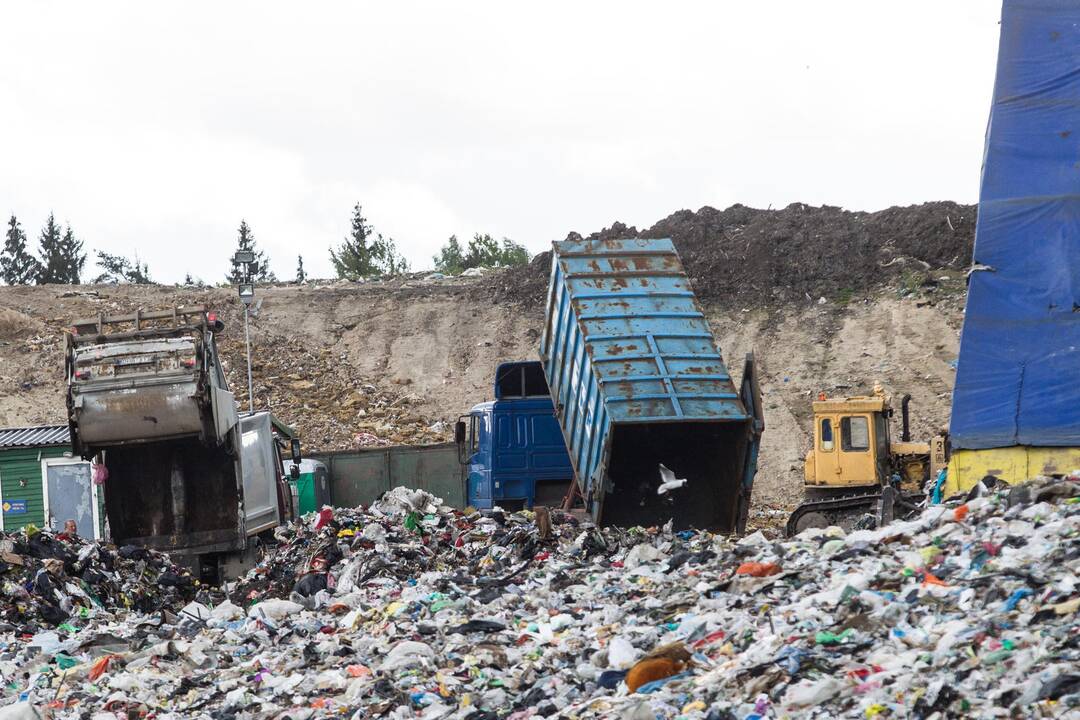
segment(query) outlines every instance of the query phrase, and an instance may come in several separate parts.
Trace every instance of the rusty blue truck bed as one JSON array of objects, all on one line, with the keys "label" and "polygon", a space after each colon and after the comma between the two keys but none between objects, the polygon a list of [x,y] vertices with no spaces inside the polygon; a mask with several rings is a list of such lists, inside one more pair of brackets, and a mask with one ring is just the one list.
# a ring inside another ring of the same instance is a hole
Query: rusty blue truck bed
[{"label": "rusty blue truck bed", "polygon": [[[748,356],[740,393],[736,391],[671,239],[626,239],[618,240],[571,240],[555,243],[540,355],[557,414],[587,509],[599,524],[646,525],[674,520],[677,527],[701,527],[727,532],[742,530],[746,522],[760,434],[763,426],[752,360]],[[681,487],[658,495],[661,463],[687,482]]]}]

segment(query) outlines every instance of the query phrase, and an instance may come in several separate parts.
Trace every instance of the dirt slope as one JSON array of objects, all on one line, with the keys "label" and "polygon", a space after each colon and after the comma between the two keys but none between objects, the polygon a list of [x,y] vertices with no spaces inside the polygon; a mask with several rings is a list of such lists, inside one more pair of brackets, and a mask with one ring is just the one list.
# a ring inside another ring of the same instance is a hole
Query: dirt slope
[{"label": "dirt slope", "polygon": [[[671,235],[675,238],[726,359],[738,374],[744,352],[755,350],[762,372],[767,426],[755,499],[755,513],[791,507],[798,499],[803,455],[808,445],[809,403],[819,390],[838,395],[866,392],[879,380],[889,392],[913,394],[914,435],[924,438],[946,422],[963,302],[962,268],[970,254],[974,209],[947,202],[868,214],[799,206],[769,212],[740,207],[675,214],[645,232],[613,225],[600,235]],[[260,303],[251,321],[257,407],[269,407],[301,431],[309,449],[334,449],[381,443],[420,442],[448,439],[452,422],[475,403],[491,398],[491,373],[499,361],[536,357],[550,258],[542,256],[529,266],[474,279],[439,280],[416,277],[403,280],[259,288]],[[226,313],[228,328],[220,339],[233,391],[247,403],[241,310],[232,289],[195,290],[171,287],[66,287],[0,288],[0,426],[64,422],[61,331],[72,318],[181,304],[206,303]]]}]

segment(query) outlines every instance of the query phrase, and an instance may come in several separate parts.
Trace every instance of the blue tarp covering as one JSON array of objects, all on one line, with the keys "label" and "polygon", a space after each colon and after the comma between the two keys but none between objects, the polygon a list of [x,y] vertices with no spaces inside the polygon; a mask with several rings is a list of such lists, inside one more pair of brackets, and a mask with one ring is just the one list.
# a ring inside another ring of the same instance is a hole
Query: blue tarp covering
[{"label": "blue tarp covering", "polygon": [[974,255],[975,264],[989,267],[971,274],[953,402],[951,441],[954,448],[978,449],[1019,445],[1080,447],[1080,3],[1075,0],[1005,0],[1003,12],[996,81],[986,141]]}]

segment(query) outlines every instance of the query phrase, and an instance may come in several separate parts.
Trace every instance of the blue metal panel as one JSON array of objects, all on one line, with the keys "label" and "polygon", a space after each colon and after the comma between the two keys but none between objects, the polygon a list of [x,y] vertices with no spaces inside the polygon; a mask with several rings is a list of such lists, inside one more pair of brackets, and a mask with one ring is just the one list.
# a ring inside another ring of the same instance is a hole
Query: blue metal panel
[{"label": "blue metal panel", "polygon": [[475,406],[471,414],[479,418],[480,433],[477,452],[469,459],[468,503],[480,509],[487,509],[508,501],[521,501],[524,506],[532,507],[538,483],[561,481],[568,486],[573,471],[563,438],[554,416],[550,396],[523,398],[505,398]]},{"label": "blue metal panel", "polygon": [[562,429],[581,485],[587,497],[604,482],[614,426],[668,423],[748,423],[750,419],[733,384],[671,240],[667,239],[598,240],[554,242],[553,262],[540,355]]},{"label": "blue metal panel", "polygon": [[1006,0],[1003,7],[996,79],[986,136],[975,244],[953,398],[950,437],[952,448],[985,449],[1018,445],[1080,447],[1080,183],[1077,122],[1080,112],[1080,6],[1073,0]]}]

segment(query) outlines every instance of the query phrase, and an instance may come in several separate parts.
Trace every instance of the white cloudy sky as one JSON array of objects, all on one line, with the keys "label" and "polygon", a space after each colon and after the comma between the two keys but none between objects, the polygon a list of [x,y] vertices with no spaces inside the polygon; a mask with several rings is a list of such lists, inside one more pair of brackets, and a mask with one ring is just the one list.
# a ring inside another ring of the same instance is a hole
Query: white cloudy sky
[{"label": "white cloudy sky", "polygon": [[431,267],[431,256],[451,233],[486,232],[519,240],[535,252],[572,230],[590,232],[617,220],[646,226],[677,209],[742,204],[777,207],[796,201],[870,210],[930,200],[974,202],[995,64],[1000,3],[994,0],[675,2],[275,2],[93,3],[38,1],[0,4],[0,213],[14,212],[33,236],[51,210],[90,247],[143,257],[157,280],[177,281],[188,271],[211,282],[222,279],[240,218],[246,218],[279,276],[292,277],[298,253],[316,275],[330,275],[327,249],[346,233],[351,206],[359,200],[377,229],[394,237],[414,268]]}]

